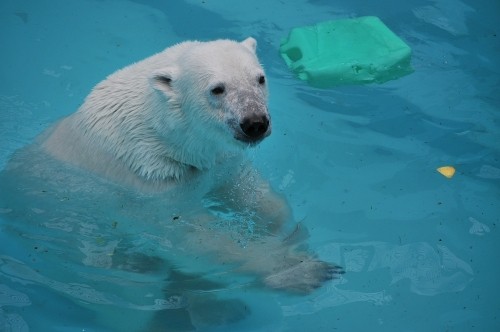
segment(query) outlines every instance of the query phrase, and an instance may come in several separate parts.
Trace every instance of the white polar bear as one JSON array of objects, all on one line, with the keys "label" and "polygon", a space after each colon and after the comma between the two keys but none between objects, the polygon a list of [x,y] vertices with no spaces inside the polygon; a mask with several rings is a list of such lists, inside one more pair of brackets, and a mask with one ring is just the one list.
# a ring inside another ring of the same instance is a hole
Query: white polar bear
[{"label": "white polar bear", "polygon": [[[129,258],[118,255],[121,239],[108,241],[106,248],[112,248],[114,255],[99,254],[105,250],[87,241],[89,231],[103,228],[94,220],[109,220],[108,227],[113,224],[109,237],[113,237],[116,220],[126,220],[172,222],[170,214],[161,210],[172,199],[177,209],[185,201],[190,203],[181,212],[190,232],[175,231],[180,224],[169,226],[173,234],[161,234],[180,249],[170,257],[160,257],[165,263],[186,253],[211,253],[220,262],[237,264],[239,271],[257,276],[267,287],[299,293],[308,293],[343,271],[338,266],[321,261],[305,249],[300,235],[305,233],[297,226],[291,234],[286,234],[284,222],[291,216],[287,203],[241,158],[245,148],[259,143],[271,133],[271,119],[267,105],[268,93],[265,73],[256,57],[256,39],[249,38],[241,42],[222,40],[207,42],[190,41],[179,44],[112,74],[94,88],[78,111],[62,120],[40,137],[37,144],[17,154],[0,177],[0,185],[11,190],[0,195],[0,207],[23,219],[33,218],[33,225],[55,225],[64,231],[80,229],[84,219],[87,229],[79,231],[86,236],[77,240],[85,243],[74,250],[74,256],[68,248],[67,255],[77,259],[80,251],[86,253],[83,264],[145,271],[152,268],[143,266],[132,269],[131,265],[157,261],[138,253]],[[251,221],[252,231],[243,244],[213,228],[214,221],[228,211]],[[91,173],[107,182],[89,185],[90,175],[75,176],[57,163],[61,161]],[[194,188],[187,197],[169,193],[179,187]],[[137,291],[121,287],[124,299],[137,297]],[[178,285],[183,275],[176,272],[172,278],[171,285]],[[13,198],[16,189],[29,198]],[[19,205],[21,201],[30,202],[24,213]],[[210,181],[199,181],[205,174],[211,174]],[[101,230],[91,237],[103,238]],[[18,181],[21,176],[29,179],[22,184]],[[203,208],[196,208],[192,206],[208,202]],[[148,194],[155,199],[139,198]],[[47,223],[38,221],[45,215]],[[174,286],[163,288],[175,292]],[[55,157],[50,162],[45,154]],[[125,193],[121,193],[115,188],[123,188]]]},{"label": "white polar bear", "polygon": [[42,145],[53,156],[85,168],[125,185],[132,185],[141,190],[164,190],[174,183],[202,170],[210,169],[226,154],[257,143],[270,134],[271,126],[267,105],[267,90],[264,72],[255,54],[256,42],[252,37],[240,43],[227,40],[220,40],[206,43],[193,41],[181,43],[151,57],[118,71],[96,86],[77,112],[60,122]]}]

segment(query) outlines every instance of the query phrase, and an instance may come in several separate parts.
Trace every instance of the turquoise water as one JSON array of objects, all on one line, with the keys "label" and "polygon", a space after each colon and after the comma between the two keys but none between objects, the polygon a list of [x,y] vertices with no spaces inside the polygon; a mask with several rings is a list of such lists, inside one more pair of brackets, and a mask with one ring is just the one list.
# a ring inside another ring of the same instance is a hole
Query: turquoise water
[{"label": "turquoise water", "polygon": [[[0,87],[0,169],[4,168],[14,152],[30,143],[41,132],[59,118],[75,111],[93,86],[115,70],[186,39],[257,38],[260,59],[266,69],[271,94],[270,107],[273,118],[273,134],[249,154],[257,168],[289,200],[296,220],[302,220],[309,230],[309,243],[321,259],[341,264],[347,272],[310,295],[298,296],[251,287],[246,277],[187,258],[176,263],[191,273],[207,271],[212,281],[224,272],[223,287],[209,287],[210,292],[236,309],[235,319],[201,328],[219,331],[496,331],[500,329],[499,249],[500,187],[500,53],[498,38],[500,5],[494,1],[321,1],[72,1],[3,1],[0,5],[1,76]],[[32,206],[26,222],[12,221],[10,206],[0,206],[0,331],[123,331],[147,315],[161,309],[172,310],[172,322],[177,318],[175,297],[161,303],[148,296],[141,304],[131,300],[135,286],[151,286],[165,279],[151,252],[162,251],[162,221],[142,226],[119,219],[120,238],[114,238],[114,224],[98,230],[99,215],[112,222],[121,200],[128,203],[128,196],[98,203],[83,196],[67,219],[59,219],[57,206]],[[291,28],[330,19],[376,15],[412,47],[414,73],[386,84],[316,89],[293,77],[278,54],[279,42]],[[133,258],[152,269],[140,274],[107,266],[107,250],[127,250],[134,245]],[[437,166],[453,165],[458,173],[449,180],[436,172]],[[135,204],[147,207],[142,215],[129,215],[131,220],[154,214],[154,202],[141,201]],[[11,178],[8,186],[0,188],[4,196],[19,183]],[[217,309],[205,311],[205,316],[217,316]],[[199,281],[200,292],[209,286]]]}]

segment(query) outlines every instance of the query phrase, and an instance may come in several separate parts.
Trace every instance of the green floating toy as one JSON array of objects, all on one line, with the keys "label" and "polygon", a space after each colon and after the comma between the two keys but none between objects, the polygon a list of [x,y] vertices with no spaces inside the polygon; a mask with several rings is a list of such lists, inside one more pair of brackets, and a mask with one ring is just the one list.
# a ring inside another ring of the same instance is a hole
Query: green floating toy
[{"label": "green floating toy", "polygon": [[295,28],[290,31],[288,38],[282,41],[280,48],[280,53],[291,70],[301,79],[307,81],[313,86],[322,87],[328,87],[345,84],[356,84],[376,82],[381,83],[401,77],[412,72],[411,63],[411,48],[397,36],[377,17],[369,16],[352,19],[335,20],[319,23],[313,26]]}]

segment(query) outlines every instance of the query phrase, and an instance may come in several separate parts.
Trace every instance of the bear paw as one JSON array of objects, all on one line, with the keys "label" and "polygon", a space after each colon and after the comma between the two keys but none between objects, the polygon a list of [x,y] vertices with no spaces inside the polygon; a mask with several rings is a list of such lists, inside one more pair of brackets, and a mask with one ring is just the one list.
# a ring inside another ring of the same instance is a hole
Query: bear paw
[{"label": "bear paw", "polygon": [[279,289],[301,294],[306,294],[310,293],[321,286],[326,281],[338,278],[340,274],[344,273],[342,268],[334,264],[312,259],[300,260],[295,264],[268,276],[264,278],[264,282],[267,286],[275,289]]}]

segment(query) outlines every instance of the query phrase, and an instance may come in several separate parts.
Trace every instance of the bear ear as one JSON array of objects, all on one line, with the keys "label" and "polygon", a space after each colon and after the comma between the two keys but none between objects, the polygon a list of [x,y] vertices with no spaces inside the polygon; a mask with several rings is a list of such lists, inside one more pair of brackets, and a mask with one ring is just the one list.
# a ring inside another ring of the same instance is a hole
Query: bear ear
[{"label": "bear ear", "polygon": [[254,53],[256,52],[257,42],[253,37],[249,37],[240,43],[241,44]]},{"label": "bear ear", "polygon": [[174,72],[173,68],[165,68],[156,71],[150,76],[149,80],[152,87],[157,90],[162,91],[169,94],[172,90],[172,85],[174,78]]}]

